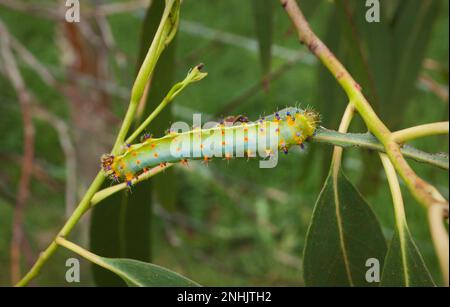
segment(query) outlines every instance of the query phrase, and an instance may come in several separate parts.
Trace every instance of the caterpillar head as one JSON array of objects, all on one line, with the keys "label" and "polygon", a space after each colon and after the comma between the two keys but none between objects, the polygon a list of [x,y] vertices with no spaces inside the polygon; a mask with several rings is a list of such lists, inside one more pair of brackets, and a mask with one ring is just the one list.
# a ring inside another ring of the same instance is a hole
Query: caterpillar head
[{"label": "caterpillar head", "polygon": [[315,127],[320,123],[321,119],[320,114],[318,113],[310,107],[307,107],[304,111],[304,116],[306,116],[312,125]]},{"label": "caterpillar head", "polygon": [[109,154],[103,154],[101,158],[101,166],[104,172],[109,175],[110,174],[112,173],[112,165],[114,161],[114,156]]}]

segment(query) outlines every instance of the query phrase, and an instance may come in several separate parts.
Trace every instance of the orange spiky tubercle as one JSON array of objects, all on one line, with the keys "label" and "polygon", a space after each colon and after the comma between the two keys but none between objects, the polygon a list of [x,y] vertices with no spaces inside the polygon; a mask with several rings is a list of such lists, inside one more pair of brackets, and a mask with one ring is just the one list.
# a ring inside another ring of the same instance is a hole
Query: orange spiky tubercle
[{"label": "orange spiky tubercle", "polygon": [[[181,163],[187,166],[188,160],[202,160],[206,164],[218,154],[222,158],[228,161],[236,157],[238,152],[244,153],[241,157],[254,158],[258,152],[253,149],[252,144],[258,148],[258,143],[270,136],[272,132],[269,128],[271,123],[277,123],[274,133],[278,136],[278,143],[276,147],[266,149],[263,158],[271,157],[277,149],[287,154],[290,147],[294,145],[302,146],[307,139],[313,135],[320,119],[318,114],[310,109],[303,109],[291,107],[279,111],[271,115],[261,118],[255,122],[241,121],[232,126],[227,126],[222,123],[210,129],[204,129],[196,128],[186,132],[178,133],[172,131],[164,137],[156,139],[147,134],[142,138],[143,142],[127,146],[123,153],[115,156],[107,154],[102,156],[101,162],[104,173],[112,179],[126,181],[131,185],[132,179],[155,166],[163,166],[167,163]],[[214,153],[206,152],[208,143],[219,144],[220,148]],[[189,146],[182,146],[186,140]]]}]

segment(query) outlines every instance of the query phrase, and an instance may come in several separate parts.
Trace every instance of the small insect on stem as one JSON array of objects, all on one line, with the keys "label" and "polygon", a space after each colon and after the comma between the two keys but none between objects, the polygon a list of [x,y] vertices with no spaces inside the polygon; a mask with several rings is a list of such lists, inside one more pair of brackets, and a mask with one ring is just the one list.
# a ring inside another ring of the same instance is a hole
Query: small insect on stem
[{"label": "small insect on stem", "polygon": [[249,120],[246,116],[242,115],[238,115],[236,116],[229,116],[223,119],[224,120],[220,123],[224,124],[233,125],[237,123],[248,123],[249,121]]}]

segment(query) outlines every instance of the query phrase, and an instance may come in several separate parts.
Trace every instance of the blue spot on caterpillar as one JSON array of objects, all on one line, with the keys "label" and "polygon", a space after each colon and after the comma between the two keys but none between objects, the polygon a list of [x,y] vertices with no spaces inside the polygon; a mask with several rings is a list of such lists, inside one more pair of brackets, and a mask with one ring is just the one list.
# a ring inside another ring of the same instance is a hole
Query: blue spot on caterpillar
[{"label": "blue spot on caterpillar", "polygon": [[255,157],[257,153],[264,158],[271,157],[278,149],[287,154],[290,146],[295,145],[302,145],[315,132],[320,115],[311,110],[291,107],[282,110],[253,122],[249,122],[246,118],[239,116],[239,120],[223,121],[208,129],[202,129],[198,128],[180,133],[171,128],[166,136],[155,139],[147,134],[142,138],[142,143],[131,145],[127,144],[125,152],[120,155],[114,156],[106,154],[101,157],[102,168],[105,174],[115,180],[124,180],[131,184],[131,180],[154,166],[177,162],[185,164],[187,160],[200,159],[207,161],[215,157],[221,157],[228,160],[234,157]]}]

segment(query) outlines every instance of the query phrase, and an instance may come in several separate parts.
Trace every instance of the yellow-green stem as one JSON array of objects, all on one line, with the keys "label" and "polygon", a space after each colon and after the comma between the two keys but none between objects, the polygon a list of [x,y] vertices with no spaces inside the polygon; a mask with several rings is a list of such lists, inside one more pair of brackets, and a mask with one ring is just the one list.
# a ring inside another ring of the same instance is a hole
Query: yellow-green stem
[{"label": "yellow-green stem", "polygon": [[89,251],[62,237],[58,237],[54,240],[56,244],[66,248],[67,249],[72,251],[90,261],[111,271],[111,267],[106,265],[101,259],[98,255],[96,255]]},{"label": "yellow-green stem", "polygon": [[421,125],[420,125],[414,127],[408,128],[391,133],[393,138],[397,143],[402,143],[425,136],[440,135],[444,135],[449,133],[449,121],[445,122],[439,122]]},{"label": "yellow-green stem", "polygon": [[388,181],[392,197],[394,209],[396,226],[399,237],[400,243],[402,262],[404,274],[405,282],[405,286],[409,286],[408,266],[406,254],[407,254],[406,247],[406,233],[408,229],[407,225],[403,199],[399,182],[397,176],[397,174],[389,158],[386,154],[382,153],[381,152],[380,156]]},{"label": "yellow-green stem", "polygon": [[[70,250],[83,257],[91,262],[96,264],[118,275],[120,277],[122,272],[121,272],[114,267],[108,264],[105,260],[105,258],[103,258],[91,252],[72,242],[65,239],[65,238],[61,237],[57,237],[55,240],[56,244],[66,248],[66,249]],[[134,284],[139,284],[139,282],[134,280],[132,281],[136,283]]]},{"label": "yellow-green stem", "polygon": [[[346,133],[349,127],[354,116],[355,110],[354,104],[350,103],[347,106],[347,107],[341,120],[338,132],[342,133]],[[340,168],[342,157],[343,148],[338,146],[335,146],[333,152],[332,160],[333,176],[335,178],[337,178],[338,172]]]},{"label": "yellow-green stem", "polygon": [[[91,200],[91,206],[94,206],[113,194],[125,189],[128,188],[126,181],[121,183],[98,191]],[[157,166],[140,175],[132,180],[132,186],[140,182],[148,179],[152,177],[173,166],[175,164],[167,163],[161,166]]]},{"label": "yellow-green stem", "polygon": [[[97,175],[81,201],[73,213],[66,222],[63,227],[58,234],[58,236],[67,236],[86,211],[89,209],[91,199],[101,186],[105,178],[104,174],[100,171]],[[57,248],[57,245],[54,240],[44,251],[40,253],[39,257],[33,266],[29,271],[15,286],[23,286],[27,285],[30,281],[38,275],[42,267],[48,259],[53,255]]]}]

